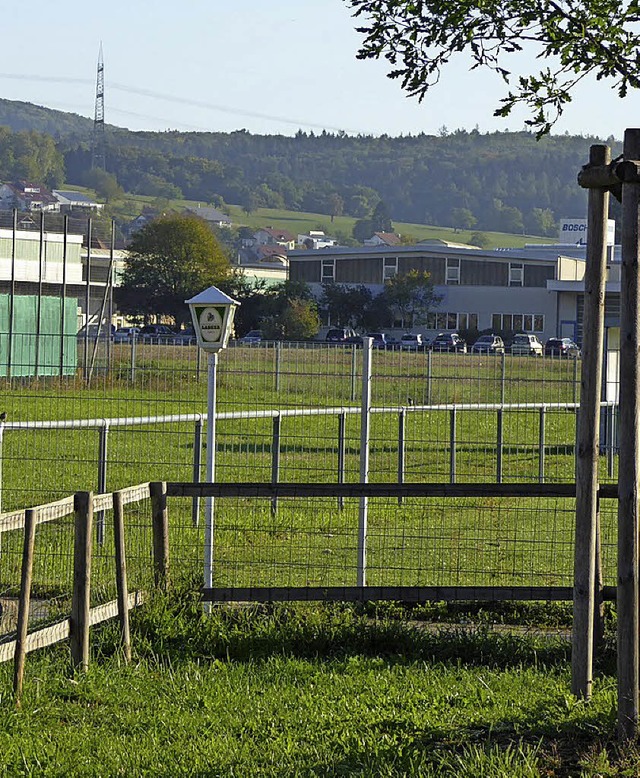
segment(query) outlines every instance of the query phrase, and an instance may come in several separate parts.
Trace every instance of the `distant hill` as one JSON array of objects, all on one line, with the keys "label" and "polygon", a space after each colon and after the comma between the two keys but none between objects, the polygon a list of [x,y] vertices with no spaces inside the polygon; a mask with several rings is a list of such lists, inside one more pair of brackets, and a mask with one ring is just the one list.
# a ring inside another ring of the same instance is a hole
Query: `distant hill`
[{"label": "distant hill", "polygon": [[[296,136],[254,135],[243,130],[231,133],[135,132],[107,126],[107,168],[128,192],[172,199],[181,198],[217,204],[239,203],[249,214],[259,208],[282,209],[366,218],[381,199],[393,221],[501,232],[556,235],[558,219],[585,216],[587,195],[576,183],[577,172],[588,159],[589,147],[597,138],[564,135],[547,137],[538,142],[530,132],[485,133],[460,131],[433,136],[422,134],[396,137],[297,132]],[[35,130],[52,136],[64,158],[67,182],[82,183],[90,164],[91,119],[21,102],[0,100],[0,124],[15,130]]]},{"label": "distant hill", "polygon": [[13,101],[0,99],[0,125],[8,127],[14,131],[33,130],[51,135],[56,140],[69,136],[79,139],[89,139],[93,126],[93,121],[80,115],[51,109],[25,102]]}]

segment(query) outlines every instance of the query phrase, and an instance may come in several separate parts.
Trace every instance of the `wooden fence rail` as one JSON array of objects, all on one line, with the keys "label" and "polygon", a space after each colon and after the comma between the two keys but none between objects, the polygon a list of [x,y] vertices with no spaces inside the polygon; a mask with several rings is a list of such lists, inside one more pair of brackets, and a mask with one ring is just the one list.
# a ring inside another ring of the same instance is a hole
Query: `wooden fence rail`
[{"label": "wooden fence rail", "polygon": [[[22,692],[26,653],[70,638],[73,669],[87,670],[89,662],[89,627],[119,616],[123,649],[126,662],[131,657],[128,614],[129,610],[143,603],[143,592],[129,592],[127,588],[126,569],[126,552],[124,538],[124,506],[150,498],[153,494],[149,483],[142,483],[111,494],[94,495],[90,492],[82,492],[48,504],[0,515],[0,533],[24,530],[24,540],[16,638],[0,641],[0,663],[14,659],[14,691],[18,704]],[[28,632],[34,552],[37,542],[37,526],[62,518],[75,513],[74,540],[74,576],[70,616],[48,626]],[[93,519],[94,513],[113,510],[114,522],[115,560],[114,576],[118,592],[118,599],[90,608]],[[168,565],[167,518],[166,513],[149,521],[154,533],[153,546],[164,549],[163,555],[156,554],[156,567],[158,580],[168,581]]]}]

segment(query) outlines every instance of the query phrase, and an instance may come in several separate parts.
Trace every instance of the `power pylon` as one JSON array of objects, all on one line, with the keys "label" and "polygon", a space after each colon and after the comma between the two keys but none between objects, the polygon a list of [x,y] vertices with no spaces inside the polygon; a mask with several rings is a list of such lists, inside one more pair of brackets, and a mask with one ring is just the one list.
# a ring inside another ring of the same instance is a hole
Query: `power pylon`
[{"label": "power pylon", "polygon": [[95,107],[94,124],[92,138],[92,151],[91,168],[106,170],[106,150],[105,135],[104,112],[104,68],[102,42],[100,45],[97,69],[97,75]]}]

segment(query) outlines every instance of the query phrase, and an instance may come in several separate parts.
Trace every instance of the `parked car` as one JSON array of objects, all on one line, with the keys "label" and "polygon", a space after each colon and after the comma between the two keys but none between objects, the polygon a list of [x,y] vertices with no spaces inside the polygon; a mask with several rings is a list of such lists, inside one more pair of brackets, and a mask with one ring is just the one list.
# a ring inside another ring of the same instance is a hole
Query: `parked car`
[{"label": "parked car", "polygon": [[116,330],[113,337],[114,343],[131,343],[133,339],[139,339],[140,327],[121,327]]},{"label": "parked car", "polygon": [[391,336],[386,337],[387,346],[387,350],[401,350],[401,340],[395,337]]},{"label": "parked car", "polygon": [[388,346],[387,338],[385,333],[379,332],[367,332],[364,337],[372,338],[373,341],[372,346],[373,348],[382,349],[386,349]]},{"label": "parked car", "polygon": [[452,333],[440,333],[433,338],[428,347],[433,351],[442,352],[448,352],[467,353],[467,342],[456,333]]},{"label": "parked car", "polygon": [[104,324],[100,327],[96,324],[90,324],[87,326],[83,326],[77,333],[77,339],[82,342],[87,336],[89,341],[96,340],[96,339],[101,340],[113,339],[115,327]]},{"label": "parked car", "polygon": [[569,338],[551,338],[545,342],[544,351],[545,356],[555,356],[567,358],[579,358],[581,355],[580,347],[575,342]]},{"label": "parked car", "polygon": [[251,330],[239,339],[239,342],[245,344],[260,343],[262,340],[262,330]]},{"label": "parked car", "polygon": [[486,335],[482,335],[473,345],[471,349],[471,353],[497,354],[501,354],[505,353],[505,348],[504,343],[501,337],[493,334]]},{"label": "parked car", "polygon": [[160,324],[149,324],[151,325],[146,325],[141,328],[139,336],[143,343],[164,344],[172,344],[176,342],[177,333],[166,325]]},{"label": "parked car", "polygon": [[357,336],[356,332],[352,328],[346,327],[335,327],[329,329],[325,337],[325,342],[330,343],[346,343],[349,339]]},{"label": "parked car", "polygon": [[521,356],[526,355],[542,356],[543,352],[543,345],[539,339],[534,334],[519,333],[514,336],[510,350],[512,355],[517,355]]},{"label": "parked car", "polygon": [[192,325],[190,325],[185,328],[178,331],[175,335],[175,341],[176,345],[194,345],[197,343],[197,339],[195,331]]},{"label": "parked car", "polygon": [[406,333],[401,336],[401,350],[406,351],[419,351],[424,350],[426,344],[424,342],[421,334]]}]

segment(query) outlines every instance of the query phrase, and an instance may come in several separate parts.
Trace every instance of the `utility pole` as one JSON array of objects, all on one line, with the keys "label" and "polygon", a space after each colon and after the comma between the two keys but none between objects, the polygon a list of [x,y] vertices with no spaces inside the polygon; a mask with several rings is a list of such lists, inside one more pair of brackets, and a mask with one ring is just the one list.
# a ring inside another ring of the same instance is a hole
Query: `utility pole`
[{"label": "utility pole", "polygon": [[105,135],[104,112],[104,68],[102,42],[100,45],[97,69],[96,96],[95,105],[94,124],[92,138],[92,150],[91,169],[106,170],[106,152]]}]

